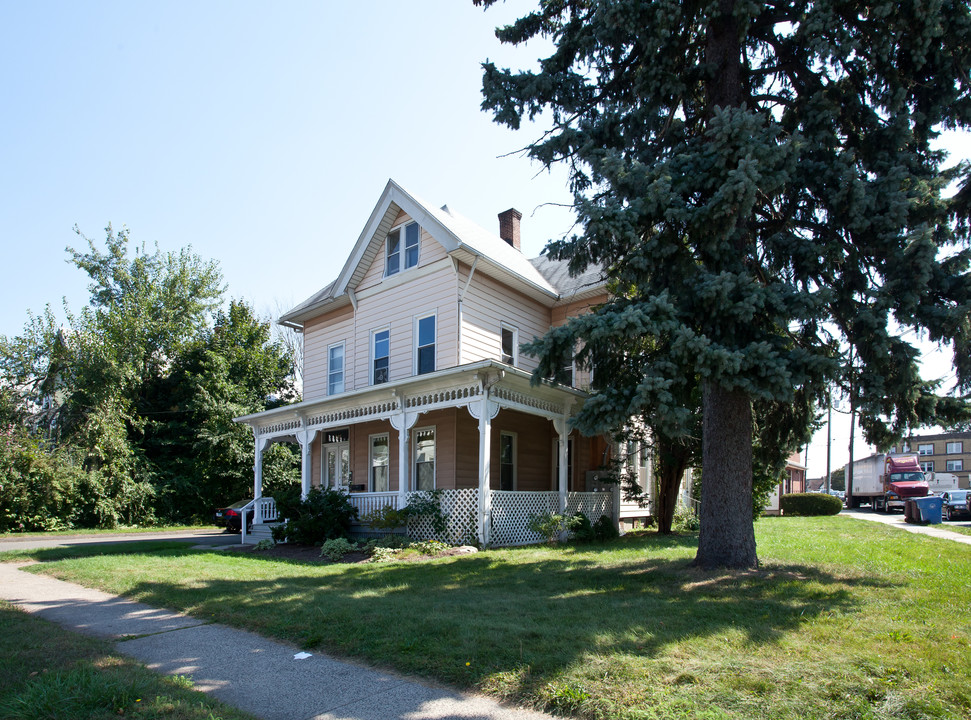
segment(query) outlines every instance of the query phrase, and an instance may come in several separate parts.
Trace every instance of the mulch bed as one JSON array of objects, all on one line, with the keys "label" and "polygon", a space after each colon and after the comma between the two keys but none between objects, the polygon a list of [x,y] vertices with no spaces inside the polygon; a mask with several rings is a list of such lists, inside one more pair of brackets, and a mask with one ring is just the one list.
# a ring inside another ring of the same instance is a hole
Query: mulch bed
[{"label": "mulch bed", "polygon": [[[261,557],[315,564],[334,564],[330,559],[321,556],[321,548],[317,546],[310,546],[287,543],[278,543],[271,548],[264,550],[257,550],[255,545],[238,545],[230,547],[229,552],[251,553]],[[419,561],[436,558],[467,554],[475,551],[468,548],[452,547],[436,555],[415,555],[399,559],[403,562]],[[362,552],[352,552],[345,556],[338,564],[350,564],[367,562],[370,558]]]}]

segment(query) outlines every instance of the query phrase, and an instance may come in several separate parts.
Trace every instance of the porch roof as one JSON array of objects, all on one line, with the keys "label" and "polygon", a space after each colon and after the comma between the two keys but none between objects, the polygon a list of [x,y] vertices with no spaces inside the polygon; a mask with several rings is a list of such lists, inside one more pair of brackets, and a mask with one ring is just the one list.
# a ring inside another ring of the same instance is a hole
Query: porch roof
[{"label": "porch roof", "polygon": [[271,438],[291,435],[301,430],[319,430],[352,425],[375,420],[387,420],[403,414],[420,414],[438,409],[468,406],[480,400],[484,389],[489,389],[491,398],[500,408],[513,409],[550,419],[569,418],[580,408],[588,394],[575,388],[547,383],[532,385],[530,373],[492,360],[485,360],[323,398],[306,401],[254,414],[234,418],[234,422],[249,425],[257,437]]}]

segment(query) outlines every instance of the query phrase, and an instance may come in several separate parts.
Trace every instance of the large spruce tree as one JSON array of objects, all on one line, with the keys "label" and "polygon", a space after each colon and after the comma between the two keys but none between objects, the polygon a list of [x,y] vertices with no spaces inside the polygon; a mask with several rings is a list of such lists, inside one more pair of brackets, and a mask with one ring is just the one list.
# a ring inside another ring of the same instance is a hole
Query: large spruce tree
[{"label": "large spruce tree", "polygon": [[[627,353],[622,363],[635,367],[605,399],[588,403],[579,421],[588,427],[621,414],[672,413],[674,430],[678,423],[677,391],[690,377],[700,383],[703,414],[702,524],[696,564],[748,568],[757,564],[751,508],[753,406],[794,407],[796,418],[835,381],[851,389],[869,439],[877,443],[954,408],[919,377],[914,337],[953,342],[960,387],[971,381],[967,224],[958,222],[963,205],[946,201],[944,190],[968,168],[946,168],[947,156],[935,144],[939,131],[971,124],[971,15],[968,2],[788,2],[601,0],[543,0],[535,11],[496,32],[500,42],[518,44],[543,36],[555,46],[534,71],[511,71],[484,64],[484,105],[499,122],[518,129],[523,117],[549,119],[550,130],[527,149],[544,164],[568,163],[582,235],[550,244],[549,252],[578,271],[595,262],[616,282],[616,297],[569,337],[547,344],[546,353],[560,352],[575,337],[595,344],[589,358],[596,367],[612,353]],[[653,335],[650,352],[629,358],[633,337]],[[545,357],[540,372],[556,367],[561,358]]]}]

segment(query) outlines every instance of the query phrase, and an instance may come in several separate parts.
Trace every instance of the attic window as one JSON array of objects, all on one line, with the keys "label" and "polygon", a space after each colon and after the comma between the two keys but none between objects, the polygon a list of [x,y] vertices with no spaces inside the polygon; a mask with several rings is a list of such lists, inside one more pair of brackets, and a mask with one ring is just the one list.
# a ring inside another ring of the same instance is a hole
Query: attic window
[{"label": "attic window", "polygon": [[407,269],[417,266],[419,258],[420,236],[420,227],[416,222],[412,222],[394,229],[388,234],[386,246],[386,276],[394,275],[402,269]]}]

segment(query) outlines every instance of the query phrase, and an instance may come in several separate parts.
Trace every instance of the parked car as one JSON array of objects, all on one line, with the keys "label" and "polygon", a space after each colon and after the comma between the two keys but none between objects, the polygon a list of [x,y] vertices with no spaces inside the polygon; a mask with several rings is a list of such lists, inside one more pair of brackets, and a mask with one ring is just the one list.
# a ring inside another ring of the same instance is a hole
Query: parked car
[{"label": "parked car", "polygon": [[956,517],[965,516],[971,516],[971,493],[967,490],[952,490],[941,493],[942,503],[942,519],[946,521],[951,520]]},{"label": "parked car", "polygon": [[[216,509],[214,516],[214,521],[217,526],[225,526],[229,532],[241,532],[242,509],[252,500],[244,499],[225,507]],[[251,526],[253,518],[253,508],[249,508],[245,511],[246,515],[247,529]]]}]

